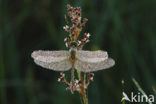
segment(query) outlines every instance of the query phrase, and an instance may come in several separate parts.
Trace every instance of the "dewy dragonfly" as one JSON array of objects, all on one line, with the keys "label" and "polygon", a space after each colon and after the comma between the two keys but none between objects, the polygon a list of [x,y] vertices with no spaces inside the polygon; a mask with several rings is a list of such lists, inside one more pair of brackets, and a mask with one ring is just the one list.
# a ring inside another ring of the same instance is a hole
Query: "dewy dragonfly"
[{"label": "dewy dragonfly", "polygon": [[71,90],[73,90],[74,82],[74,68],[79,71],[84,72],[91,72],[100,70],[105,69],[106,69],[113,66],[115,63],[115,61],[113,59],[109,58],[107,53],[108,52],[99,50],[97,51],[91,51],[79,50],[77,49],[77,45],[78,43],[74,41],[75,42],[71,42],[70,46],[70,50],[68,51],[63,50],[57,51],[42,51],[44,50],[35,51],[32,53],[32,57],[33,57],[35,63],[45,68],[56,71],[66,71],[70,69],[72,69],[71,72],[71,78],[72,76],[71,83]]}]

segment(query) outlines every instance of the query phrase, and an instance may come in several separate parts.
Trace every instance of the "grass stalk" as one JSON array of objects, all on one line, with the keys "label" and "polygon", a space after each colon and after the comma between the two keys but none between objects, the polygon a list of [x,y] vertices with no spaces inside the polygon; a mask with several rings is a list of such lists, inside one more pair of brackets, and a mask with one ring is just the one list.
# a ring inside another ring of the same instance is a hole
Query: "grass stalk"
[{"label": "grass stalk", "polygon": [[[122,92],[124,92],[124,80],[121,81],[122,85]],[[125,104],[125,100],[123,100],[122,103],[123,104]],[[123,94],[122,93],[122,97],[123,99]]]},{"label": "grass stalk", "polygon": [[[147,94],[146,94],[138,83],[135,79],[136,78],[132,78],[132,80],[138,89],[142,94],[148,98]],[[148,104],[152,104],[152,103],[148,101]]]},{"label": "grass stalk", "polygon": [[156,94],[156,89],[153,85],[152,88],[155,94]]}]

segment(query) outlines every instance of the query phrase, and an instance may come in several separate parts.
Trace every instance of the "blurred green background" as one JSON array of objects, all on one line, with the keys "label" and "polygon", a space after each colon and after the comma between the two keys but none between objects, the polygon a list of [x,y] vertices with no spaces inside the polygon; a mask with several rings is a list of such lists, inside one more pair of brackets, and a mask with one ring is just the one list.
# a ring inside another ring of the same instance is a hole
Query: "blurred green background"
[{"label": "blurred green background", "polygon": [[[131,76],[135,78],[147,94],[154,94],[152,86],[156,87],[156,0],[1,0],[0,3],[0,104],[80,104],[82,99],[78,93],[72,94],[64,89],[68,86],[61,83],[57,82],[57,78],[60,76],[59,73],[50,70],[46,70],[36,65],[31,57],[31,51],[42,49],[49,50],[61,50],[66,49],[63,39],[69,35],[63,29],[64,24],[65,26],[64,16],[67,12],[66,6],[68,3],[74,6],[80,6],[82,9],[82,17],[86,17],[89,20],[82,32],[87,32],[91,33],[90,43],[86,44],[84,49],[91,50],[95,50],[99,49],[108,51],[110,57],[116,60],[116,64],[114,67],[107,70],[103,70],[95,73],[94,80],[90,85],[87,91],[88,94],[89,104],[121,104],[122,90],[121,80],[124,79],[125,83],[124,90],[129,96],[131,92],[139,93],[131,78]],[[70,77],[70,71],[66,73]]]}]

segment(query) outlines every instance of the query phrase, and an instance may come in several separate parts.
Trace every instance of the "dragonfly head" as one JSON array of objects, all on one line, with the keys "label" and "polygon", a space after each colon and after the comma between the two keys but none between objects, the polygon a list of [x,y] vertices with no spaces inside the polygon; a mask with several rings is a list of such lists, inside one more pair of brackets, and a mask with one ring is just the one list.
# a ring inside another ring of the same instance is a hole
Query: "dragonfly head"
[{"label": "dragonfly head", "polygon": [[78,44],[76,41],[72,41],[71,43],[70,41],[70,48],[77,48]]}]

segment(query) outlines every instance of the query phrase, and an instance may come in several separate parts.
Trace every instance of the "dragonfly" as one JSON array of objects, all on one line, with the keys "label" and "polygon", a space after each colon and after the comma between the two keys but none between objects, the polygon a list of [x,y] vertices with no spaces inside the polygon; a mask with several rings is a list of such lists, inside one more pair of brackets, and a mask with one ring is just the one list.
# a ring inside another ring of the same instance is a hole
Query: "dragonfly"
[{"label": "dragonfly", "polygon": [[74,71],[75,69],[81,72],[86,72],[84,73],[97,71],[99,70],[106,69],[112,67],[115,63],[115,61],[111,58],[109,58],[107,52],[105,51],[100,50],[94,51],[82,50],[78,50],[76,45],[72,45],[69,50],[70,51],[65,50],[53,51],[42,50],[34,51],[31,55],[34,60],[35,63],[40,66],[44,68],[56,71],[67,71],[71,69],[71,78],[72,88],[74,85]]}]

